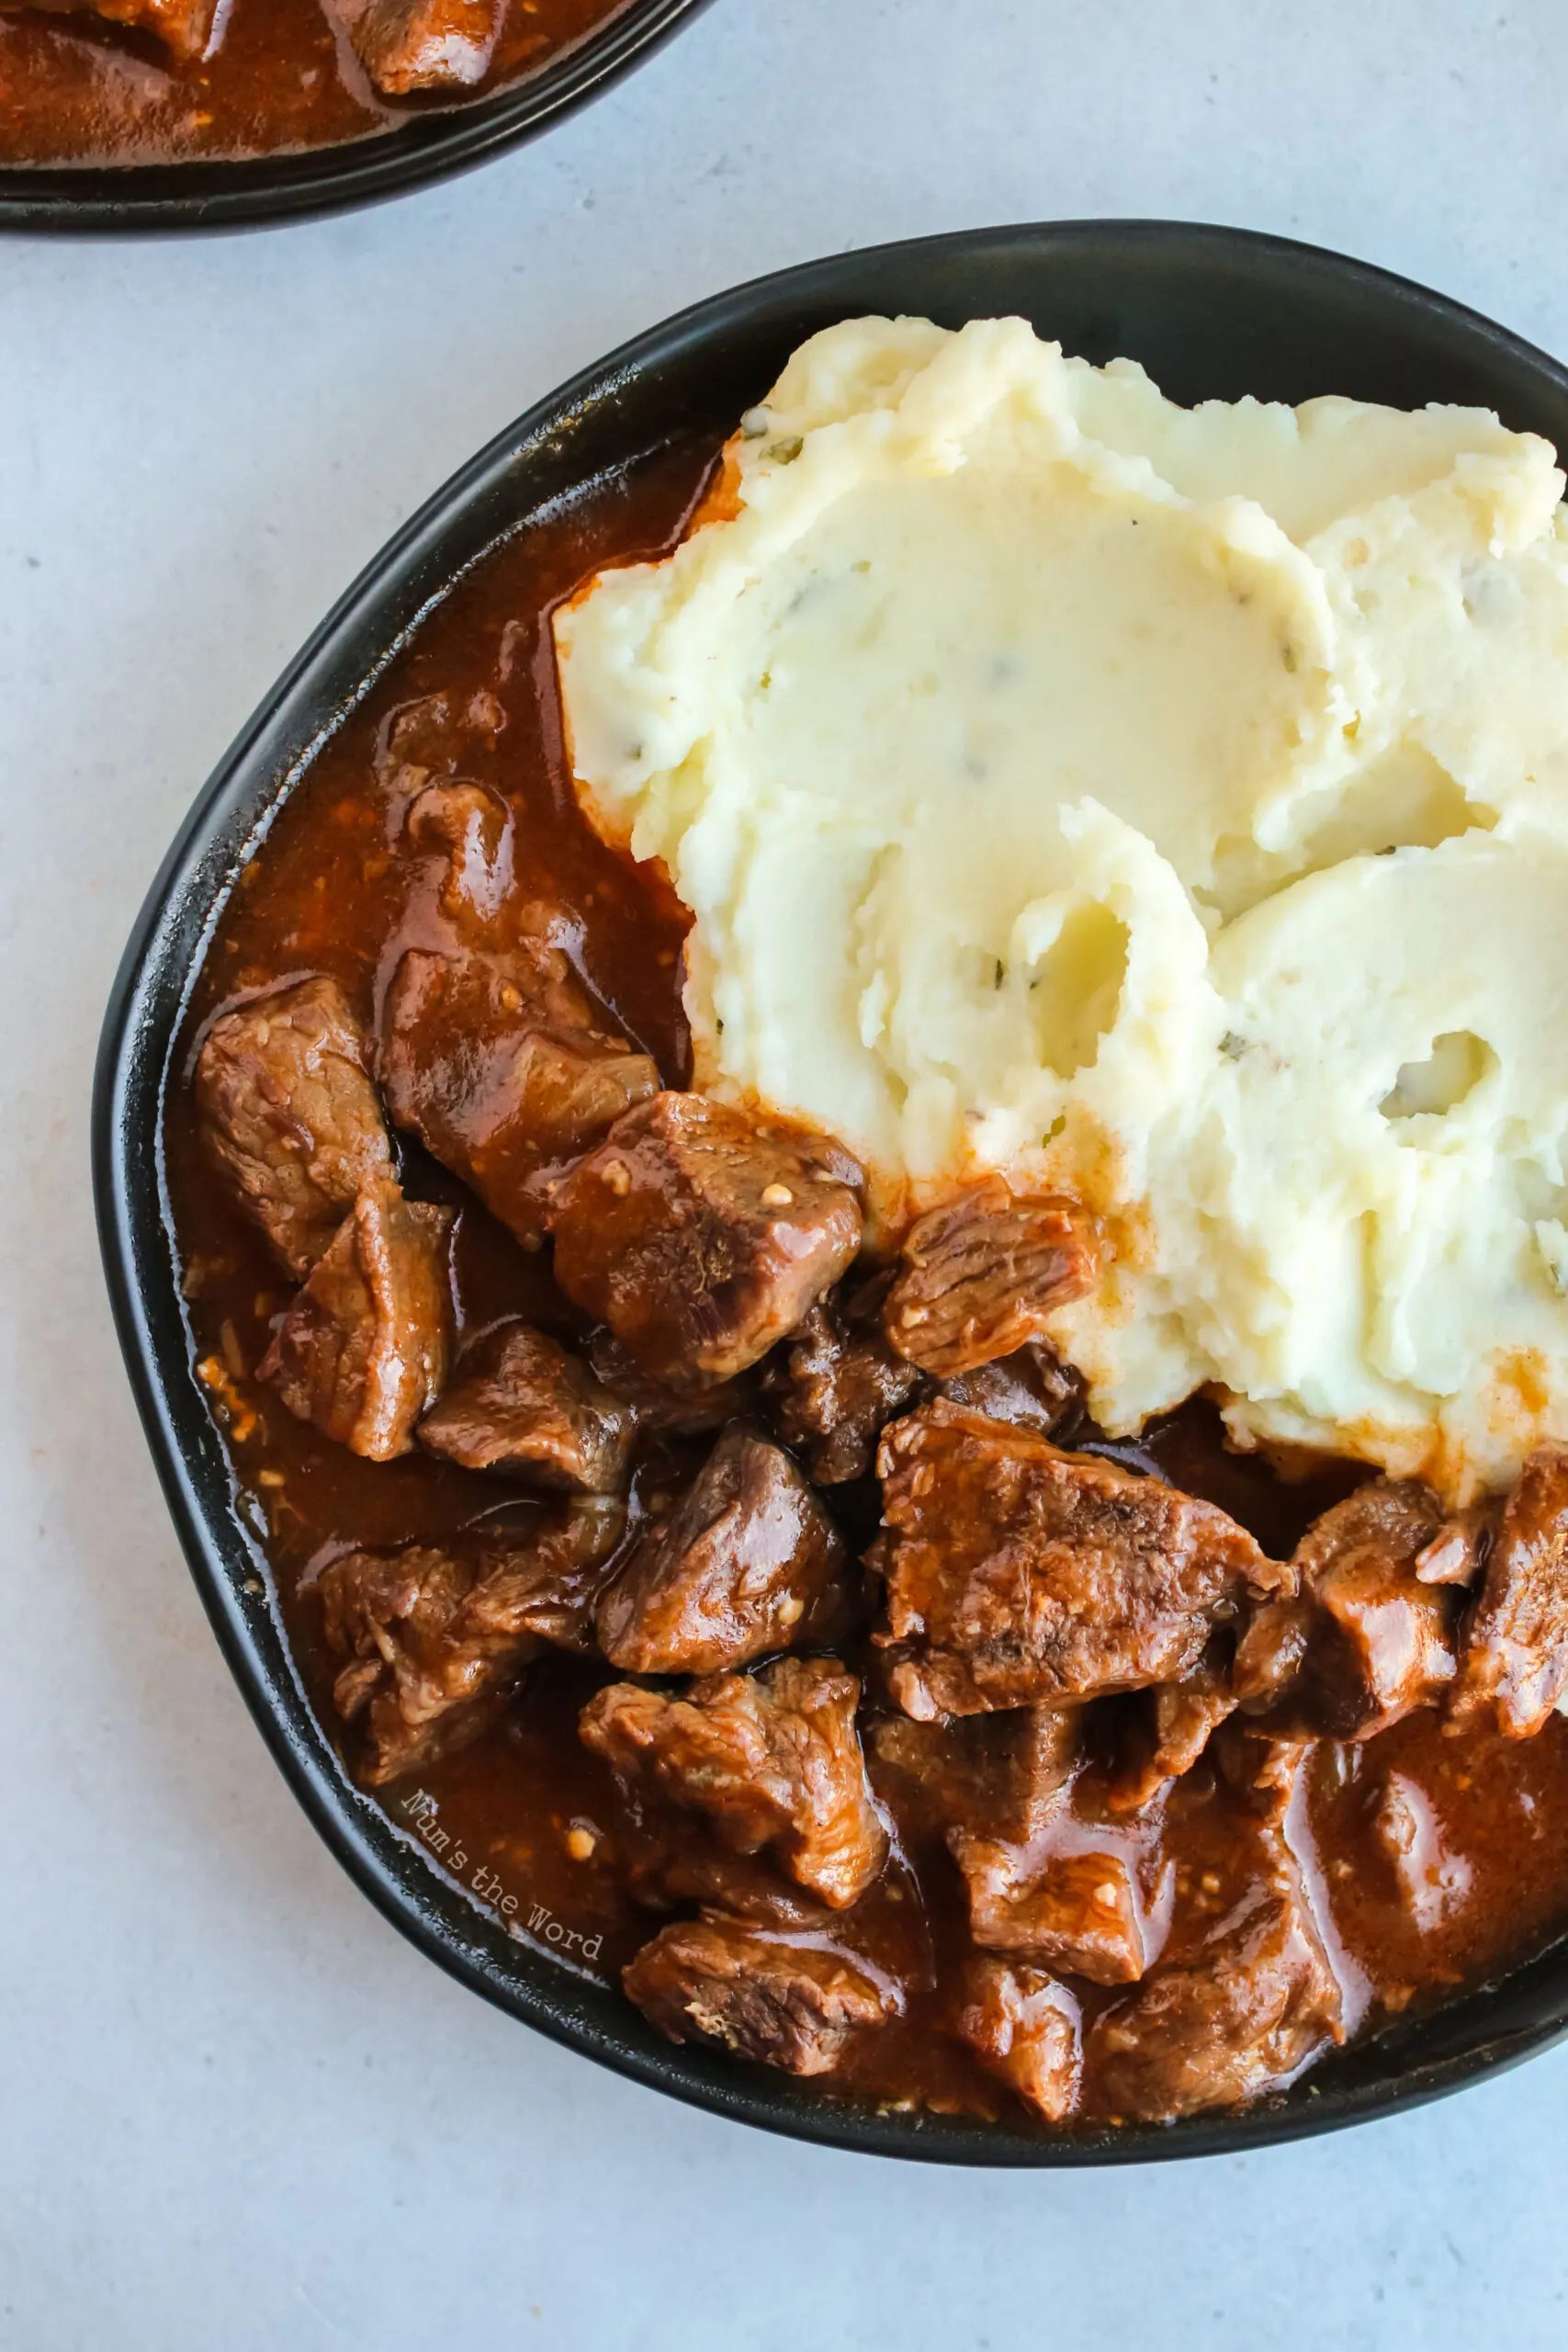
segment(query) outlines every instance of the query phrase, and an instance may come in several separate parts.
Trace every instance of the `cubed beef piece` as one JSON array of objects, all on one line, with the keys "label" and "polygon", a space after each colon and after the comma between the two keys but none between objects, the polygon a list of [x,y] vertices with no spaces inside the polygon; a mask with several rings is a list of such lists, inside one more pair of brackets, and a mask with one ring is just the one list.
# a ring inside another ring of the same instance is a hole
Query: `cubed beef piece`
[{"label": "cubed beef piece", "polygon": [[897,1989],[850,1954],[816,1942],[810,1946],[780,1940],[738,1920],[710,1917],[668,1927],[638,1953],[622,1974],[626,1992],[659,2030],[673,2041],[697,2041],[801,2076],[821,2075],[837,2066],[855,2035],[887,2023],[903,2006]]},{"label": "cubed beef piece", "polygon": [[1134,1736],[1134,1751],[1111,1785],[1109,1802],[1113,1812],[1138,1811],[1148,1805],[1197,1763],[1213,1731],[1235,1710],[1236,1702],[1231,1683],[1230,1664],[1222,1642],[1213,1644],[1194,1669],[1179,1682],[1160,1686],[1146,1696],[1146,1720]]},{"label": "cubed beef piece", "polygon": [[468,89],[482,81],[490,67],[506,7],[506,0],[369,0],[369,6],[350,24],[350,39],[366,73],[383,96],[397,97],[419,92]]},{"label": "cubed beef piece", "polygon": [[1012,1954],[1106,1985],[1137,1981],[1145,1972],[1145,1951],[1138,1898],[1127,1862],[1118,1853],[1103,1850],[1065,1852],[1036,1860],[1028,1849],[957,1831],[950,1840],[969,1895],[971,1934],[979,1948]]},{"label": "cubed beef piece", "polygon": [[842,1631],[849,1612],[845,1546],[818,1499],[787,1454],[738,1423],[723,1435],[703,1470],[671,1514],[649,1529],[600,1604],[596,1633],[604,1657],[621,1669],[640,1674],[714,1673],[798,1642],[828,1640]]},{"label": "cubed beef piece", "polygon": [[612,1329],[645,1372],[681,1389],[733,1377],[794,1329],[854,1259],[862,1231],[859,1166],[827,1138],[753,1117],[698,1095],[666,1092],[629,1114],[559,1187],[552,1214],[556,1277],[570,1297]]},{"label": "cubed beef piece", "polygon": [[251,1001],[214,1021],[198,1052],[194,1091],[203,1144],[243,1210],[262,1228],[279,1261],[299,1279],[307,1276],[335,1238],[362,1185],[393,1172],[380,1103],[370,1079],[367,1040],[336,980],[319,977]]},{"label": "cubed beef piece", "polygon": [[510,808],[498,792],[484,785],[466,780],[444,779],[425,784],[410,804],[404,823],[408,838],[421,850],[444,855],[446,866],[437,897],[442,912],[457,925],[488,921],[496,915],[509,893],[513,879],[513,828]]},{"label": "cubed beef piece", "polygon": [[1288,2082],[1327,2044],[1343,2039],[1341,1993],[1300,1891],[1283,1880],[1278,1886],[1261,1884],[1216,1925],[1202,1947],[1184,1962],[1156,1966],[1136,1994],[1100,2015],[1088,2035],[1089,2064],[1099,2078],[1099,2101],[1113,2115],[1162,2120],[1210,2109],[1236,2105]]},{"label": "cubed beef piece", "polygon": [[887,1679],[899,1704],[915,1716],[976,1713],[1175,1681],[1195,1668],[1216,1624],[1235,1616],[1245,1596],[1277,1591],[1287,1575],[1219,1508],[1098,1458],[1064,1453],[1045,1440],[938,1400],[891,1427],[881,1442],[889,1631],[878,1638],[898,1649]]},{"label": "cubed beef piece", "polygon": [[1015,1351],[1042,1334],[1051,1312],[1087,1291],[1098,1272],[1094,1223],[1076,1203],[1059,1198],[1015,1198],[1001,1177],[991,1177],[918,1220],[905,1238],[898,1271],[884,1306],[885,1329],[894,1350],[926,1371],[944,1380]]},{"label": "cubed beef piece", "polygon": [[1035,2113],[1054,2124],[1065,2121],[1077,2106],[1081,2071],[1081,2015],[1077,2000],[1068,1989],[1037,1968],[982,1954],[968,1962],[963,1977],[963,2002],[955,2020],[958,2036],[975,2052],[987,2070],[1007,2085]]},{"label": "cubed beef piece", "polygon": [[785,1441],[804,1453],[813,1477],[820,1484],[841,1484],[867,1476],[874,1467],[877,1440],[885,1424],[909,1405],[925,1384],[919,1370],[889,1348],[881,1329],[880,1309],[886,1278],[875,1278],[815,1306],[800,1325],[771,1385],[778,1400],[779,1427]]},{"label": "cubed beef piece", "polygon": [[552,1339],[520,1321],[506,1321],[485,1334],[462,1353],[452,1384],[419,1427],[419,1442],[433,1453],[468,1468],[498,1472],[541,1487],[609,1495],[625,1489],[636,1431],[632,1415],[603,1388],[589,1370]]},{"label": "cubed beef piece", "polygon": [[292,1413],[369,1460],[386,1461],[411,1450],[414,1427],[440,1393],[446,1373],[452,1310],[447,1249],[453,1212],[443,1207],[406,1202],[395,1182],[384,1180],[364,1185],[350,1216],[284,1316],[259,1369]]},{"label": "cubed beef piece", "polygon": [[788,1876],[836,1910],[853,1904],[881,1871],[888,1840],[869,1788],[855,1724],[859,1682],[831,1660],[784,1659],[755,1677],[717,1676],[695,1684],[682,1700],[629,1684],[611,1685],[590,1702],[581,1720],[583,1740],[628,1781],[708,1818],[720,1840],[739,1854],[771,1849]]},{"label": "cubed beef piece", "polygon": [[336,1677],[333,1698],[345,1720],[363,1724],[370,1745],[361,1776],[369,1785],[381,1785],[464,1744],[489,1726],[542,1645],[536,1637],[513,1632],[480,1634],[463,1627],[464,1608],[478,1577],[474,1565],[434,1549],[414,1545],[392,1555],[356,1552],[331,1564],[320,1577],[327,1645],[348,1661]]},{"label": "cubed beef piece", "polygon": [[878,1786],[886,1786],[928,1830],[964,1829],[978,1837],[1022,1844],[1033,1838],[1066,1802],[1080,1758],[1081,1707],[1025,1707],[987,1715],[918,1722],[902,1715],[885,1717],[871,1727],[869,1741]]},{"label": "cubed beef piece", "polygon": [[218,0],[27,0],[27,5],[52,14],[92,14],[109,24],[154,37],[181,62],[193,63],[202,59],[211,40]]},{"label": "cubed beef piece", "polygon": [[496,1555],[462,1556],[418,1544],[392,1554],[355,1552],[331,1563],[319,1578],[327,1645],[344,1663],[334,1684],[334,1699],[344,1718],[363,1725],[370,1743],[362,1778],[379,1786],[459,1747],[487,1728],[515,1690],[527,1665],[547,1643],[582,1650],[595,1585],[619,1531],[619,1516],[600,1504],[563,1510],[532,1543]]},{"label": "cubed beef piece", "polygon": [[551,1173],[600,1138],[629,1107],[654,1093],[659,1080],[652,1059],[594,1026],[590,1003],[559,947],[542,938],[504,955],[472,950],[446,956],[410,949],[398,965],[384,1008],[379,1065],[390,1114],[474,1189],[485,1204],[526,1244],[536,1244],[544,1231]]},{"label": "cubed beef piece", "polygon": [[942,1395],[952,1403],[996,1420],[1032,1430],[1039,1434],[1062,1438],[1083,1413],[1084,1391],[1080,1376],[1043,1346],[1032,1342],[1010,1355],[982,1365],[942,1383]]},{"label": "cubed beef piece", "polygon": [[1450,1704],[1450,1720],[1457,1728],[1487,1725],[1515,1739],[1538,1734],[1568,1689],[1568,1448],[1549,1445],[1529,1456],[1506,1505],[1478,1598],[1464,1628],[1462,1662]]},{"label": "cubed beef piece", "polygon": [[1343,1738],[1368,1737],[1440,1697],[1454,1672],[1455,1597],[1447,1588],[1420,1581],[1417,1564],[1444,1527],[1443,1515],[1435,1497],[1419,1482],[1376,1482],[1360,1488],[1316,1520],[1298,1547],[1293,1565],[1300,1584],[1297,1596],[1260,1608],[1238,1644],[1232,1683],[1241,1706],[1280,1728]]},{"label": "cubed beef piece", "polygon": [[761,1402],[761,1376],[753,1368],[727,1382],[688,1391],[679,1390],[641,1372],[625,1347],[606,1328],[595,1331],[588,1342],[588,1358],[597,1379],[633,1414],[639,1430],[660,1434],[694,1436],[718,1432],[734,1420],[752,1414]]}]

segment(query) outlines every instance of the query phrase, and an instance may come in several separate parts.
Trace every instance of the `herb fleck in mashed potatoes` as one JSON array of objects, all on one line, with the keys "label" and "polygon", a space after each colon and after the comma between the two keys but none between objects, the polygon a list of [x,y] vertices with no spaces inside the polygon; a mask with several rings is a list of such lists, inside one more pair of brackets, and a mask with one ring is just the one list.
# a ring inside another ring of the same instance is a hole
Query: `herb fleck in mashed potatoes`
[{"label": "herb fleck in mashed potatoes", "polygon": [[1239,1439],[1329,1445],[1466,1494],[1508,1478],[1541,1434],[1568,1429],[1568,560],[1555,452],[1479,411],[1392,412],[1341,400],[1174,407],[1131,362],[1093,369],[1009,319],[946,332],[920,320],[858,320],[807,343],[729,447],[727,489],[671,560],[607,572],[557,619],[558,646],[578,788],[600,829],[665,865],[694,918],[687,995],[701,1087],[782,1106],[832,1129],[866,1159],[886,1216],[997,1166],[1023,1186],[1077,1191],[1103,1215],[1111,1243],[1100,1289],[1058,1315],[1056,1340],[1089,1378],[1096,1416],[1121,1433],[1208,1383]]}]

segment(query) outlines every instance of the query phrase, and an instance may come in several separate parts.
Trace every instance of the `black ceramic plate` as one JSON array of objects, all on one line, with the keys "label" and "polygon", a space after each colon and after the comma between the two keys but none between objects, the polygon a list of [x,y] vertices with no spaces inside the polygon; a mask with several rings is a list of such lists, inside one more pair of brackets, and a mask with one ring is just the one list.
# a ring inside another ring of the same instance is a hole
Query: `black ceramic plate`
[{"label": "black ceramic plate", "polygon": [[1240,2150],[1397,2110],[1530,2054],[1568,2030],[1568,1946],[1562,1945],[1438,2015],[1329,2059],[1281,2099],[1237,2113],[1058,2139],[947,2119],[856,2111],[772,2075],[662,2041],[624,1999],[508,1936],[350,1783],[303,1700],[257,1560],[231,1512],[226,1456],[192,1375],[159,1171],[161,1106],[182,1007],[215,917],[267,821],[339,718],[463,567],[549,502],[693,424],[722,430],[761,394],[802,337],[846,316],[873,311],[926,313],[945,323],[1014,311],[1092,361],[1130,354],[1179,401],[1252,394],[1292,401],[1330,391],[1412,407],[1432,401],[1481,404],[1568,447],[1568,372],[1513,336],[1437,296],[1359,265],[1303,247],[1211,227],[1108,222],[1009,228],[851,254],[771,277],[709,301],[627,346],[519,421],[443,489],[348,591],[251,722],[201,795],[156,880],[124,959],[104,1029],[95,1104],[95,1174],[102,1244],[118,1329],[146,1430],[186,1554],[224,1653],[282,1770],[322,1836],[383,1913],[450,1973],[519,2018],[625,2074],[731,2117],[844,2147],[931,2160],[1012,2165],[1074,2165]]},{"label": "black ceramic plate", "polygon": [[347,208],[406,191],[472,166],[544,130],[614,81],[706,5],[709,0],[630,0],[614,17],[539,70],[491,96],[422,116],[389,130],[312,150],[238,161],[206,160],[142,165],[95,166],[0,165],[0,228],[91,232],[228,228]]}]

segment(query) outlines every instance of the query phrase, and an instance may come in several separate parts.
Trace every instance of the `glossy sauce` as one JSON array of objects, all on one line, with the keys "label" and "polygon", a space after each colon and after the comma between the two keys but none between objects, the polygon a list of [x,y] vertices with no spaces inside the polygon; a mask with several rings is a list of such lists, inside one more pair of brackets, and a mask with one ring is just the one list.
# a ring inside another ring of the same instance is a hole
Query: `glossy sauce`
[{"label": "glossy sauce", "polygon": [[0,163],[94,164],[237,158],[317,148],[365,137],[494,93],[536,70],[617,12],[625,0],[512,0],[490,74],[474,90],[388,101],[370,85],[327,0],[234,0],[215,53],[197,63],[175,62],[159,41],[85,16],[65,17],[23,10],[0,12]]},{"label": "glossy sauce", "polygon": [[[582,968],[619,1026],[656,1056],[667,1084],[685,1081],[688,1047],[679,999],[682,912],[665,890],[596,842],[576,811],[565,770],[547,614],[598,564],[672,545],[709,476],[711,446],[667,451],[501,548],[462,581],[315,762],[233,894],[195,990],[183,1067],[212,1012],[241,992],[314,970],[335,975],[368,1020],[404,944],[428,924],[439,866],[401,844],[389,773],[419,697],[446,696],[438,734],[457,772],[495,785],[513,806],[523,889],[558,900],[580,922]],[[1568,1724],[1556,1717],[1534,1741],[1446,1737],[1429,1712],[1360,1747],[1321,1743],[1285,1824],[1347,1989],[1348,2022],[1375,2025],[1494,1973],[1558,1931],[1568,1910]],[[328,1736],[343,1747],[312,1589],[321,1565],[345,1549],[443,1538],[500,1512],[525,1525],[535,1508],[522,1489],[415,1453],[385,1466],[366,1463],[296,1421],[251,1376],[288,1295],[256,1236],[228,1205],[198,1150],[187,1087],[177,1085],[169,1102],[166,1159],[197,1363],[230,1444],[240,1510],[263,1535],[287,1627]],[[502,1727],[379,1799],[509,1925],[610,1980],[660,1922],[629,1901],[619,1878],[625,1829],[609,1774],[575,1736],[580,1707],[612,1670],[553,1654],[536,1666]],[[894,1773],[873,1767],[897,1830],[893,1865],[854,1915],[855,1943],[911,1988],[905,2017],[859,2043],[843,2074],[822,2086],[887,2103],[1020,2118],[1008,2094],[952,2039],[943,2018],[968,1939],[957,1868]],[[1049,1841],[1115,1847],[1134,1867],[1150,1940],[1176,1954],[1245,1889],[1257,1824],[1205,1758],[1145,1815],[1111,1820],[1097,1807],[1093,1770]],[[1220,1502],[1279,1557],[1360,1475],[1344,1464],[1297,1483],[1222,1448],[1213,1411],[1195,1404],[1113,1454]],[[582,1323],[551,1284],[546,1256],[525,1253],[454,1180],[403,1139],[406,1188],[459,1207],[455,1258],[460,1325],[519,1312],[566,1338]],[[634,1489],[633,1519],[701,1456],[694,1449],[646,1461]],[[853,1538],[875,1529],[875,1494],[833,1488],[830,1504]],[[1096,1708],[1096,1741],[1115,1745],[1120,1700]],[[1111,1996],[1084,1987],[1085,2014]]]}]

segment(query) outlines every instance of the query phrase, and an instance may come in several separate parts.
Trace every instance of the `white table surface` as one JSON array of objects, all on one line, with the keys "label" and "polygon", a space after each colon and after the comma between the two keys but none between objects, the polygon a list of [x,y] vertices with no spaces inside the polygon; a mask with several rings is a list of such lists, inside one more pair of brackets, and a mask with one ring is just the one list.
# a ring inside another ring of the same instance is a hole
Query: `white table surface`
[{"label": "white table surface", "polygon": [[1017,219],[1123,213],[1245,222],[1350,250],[1427,281],[1568,353],[1562,0],[724,0],[629,83],[539,143],[453,184],[347,219],[201,243],[0,242],[0,933],[6,1005],[0,1510],[4,1892],[0,1895],[0,2345],[29,2352],[249,2352],[513,2344],[550,2352],[1056,2346],[1556,2347],[1565,2340],[1568,2051],[1421,2114],[1254,2158],[1080,2176],[996,2177],[892,2165],[783,2143],[681,2109],[551,2046],[452,1984],[380,1921],[321,1847],[265,1754],[204,1623],[143,1450],[108,1323],[89,1211],[86,1105],[96,1025],[122,942],[168,838],[205,775],[299,639],[380,542],[480,442],[568,373],[677,306],[773,266],[892,236]]}]

